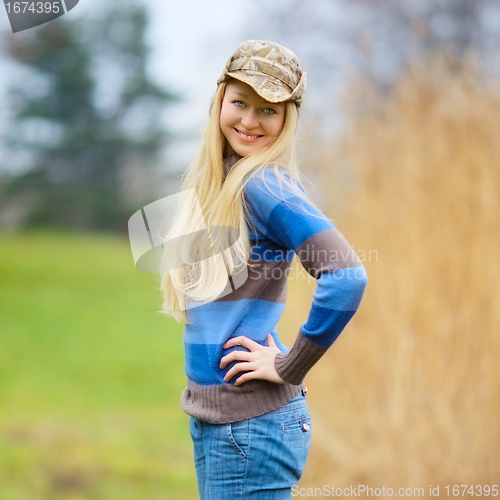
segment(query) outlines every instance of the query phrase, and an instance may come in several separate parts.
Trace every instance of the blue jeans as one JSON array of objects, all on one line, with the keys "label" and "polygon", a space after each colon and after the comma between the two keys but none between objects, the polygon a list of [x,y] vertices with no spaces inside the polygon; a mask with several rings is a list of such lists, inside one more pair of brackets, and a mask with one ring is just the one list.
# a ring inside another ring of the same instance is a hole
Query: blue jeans
[{"label": "blue jeans", "polygon": [[298,396],[281,408],[261,416],[229,424],[212,424],[190,417],[190,431],[194,446],[194,456],[200,500],[287,500],[291,498],[291,487],[297,483],[306,464],[311,440],[311,418],[304,396],[301,392]]}]

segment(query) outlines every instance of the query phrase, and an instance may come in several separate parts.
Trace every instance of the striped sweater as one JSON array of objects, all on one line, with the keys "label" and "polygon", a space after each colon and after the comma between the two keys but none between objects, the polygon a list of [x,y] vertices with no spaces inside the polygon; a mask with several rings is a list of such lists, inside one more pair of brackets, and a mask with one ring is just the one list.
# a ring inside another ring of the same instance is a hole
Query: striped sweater
[{"label": "striped sweater", "polygon": [[[181,397],[182,407],[186,413],[201,420],[217,424],[234,422],[258,416],[279,408],[295,397],[302,389],[305,375],[335,341],[359,306],[367,281],[365,270],[356,254],[345,239],[326,217],[298,196],[285,184],[280,187],[273,169],[264,169],[265,180],[259,175],[253,175],[246,184],[243,193],[248,206],[247,215],[251,248],[247,279],[244,284],[231,293],[211,302],[186,310],[189,322],[184,328],[185,367],[188,380]],[[286,384],[277,384],[263,380],[250,380],[238,386],[234,385],[235,377],[227,383],[222,379],[235,362],[231,363],[222,371],[219,367],[220,359],[234,349],[247,350],[240,345],[225,351],[222,347],[229,338],[244,335],[265,347],[268,333],[273,336],[277,346],[282,352],[275,357],[275,369]],[[276,327],[285,307],[288,277],[295,253],[308,273],[316,279],[316,289],[307,321],[300,328],[293,346],[289,349],[280,341]],[[226,172],[239,158],[236,154],[226,160]],[[304,193],[301,184],[295,181]]]}]

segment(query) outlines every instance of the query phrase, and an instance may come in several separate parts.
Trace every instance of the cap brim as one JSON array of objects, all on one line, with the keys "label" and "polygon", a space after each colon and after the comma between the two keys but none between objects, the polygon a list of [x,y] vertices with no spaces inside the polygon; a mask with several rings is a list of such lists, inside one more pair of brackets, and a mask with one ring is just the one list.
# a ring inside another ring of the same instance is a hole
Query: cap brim
[{"label": "cap brim", "polygon": [[292,91],[286,86],[279,79],[260,73],[253,74],[247,71],[233,71],[226,74],[229,76],[247,84],[254,89],[259,96],[272,103],[276,103],[285,101],[291,98]]}]

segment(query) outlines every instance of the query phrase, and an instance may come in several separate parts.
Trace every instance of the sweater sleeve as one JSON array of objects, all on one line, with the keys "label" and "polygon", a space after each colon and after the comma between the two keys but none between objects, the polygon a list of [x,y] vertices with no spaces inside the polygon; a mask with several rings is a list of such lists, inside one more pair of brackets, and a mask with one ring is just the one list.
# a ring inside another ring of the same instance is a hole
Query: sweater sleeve
[{"label": "sweater sleeve", "polygon": [[[284,174],[285,182],[280,182],[273,168],[266,168],[262,177],[257,174],[251,177],[245,185],[244,194],[250,212],[260,232],[277,244],[296,253],[306,271],[316,279],[316,288],[307,321],[300,328],[296,339],[289,353],[279,353],[275,359],[275,368],[280,377],[287,382],[296,385],[301,384],[305,376],[335,341],[359,307],[367,282],[365,269],[355,252],[343,236],[327,218],[310,204],[303,188],[297,180],[292,180],[288,174]],[[298,195],[297,187],[303,193],[303,197]]]}]

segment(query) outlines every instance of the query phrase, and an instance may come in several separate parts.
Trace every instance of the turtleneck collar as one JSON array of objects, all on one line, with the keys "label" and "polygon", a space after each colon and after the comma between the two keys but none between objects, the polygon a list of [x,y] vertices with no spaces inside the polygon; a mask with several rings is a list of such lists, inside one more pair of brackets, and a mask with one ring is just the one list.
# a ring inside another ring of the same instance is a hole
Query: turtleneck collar
[{"label": "turtleneck collar", "polygon": [[225,175],[226,176],[237,161],[238,161],[243,157],[235,153],[233,153],[225,158],[223,162],[224,173]]}]

